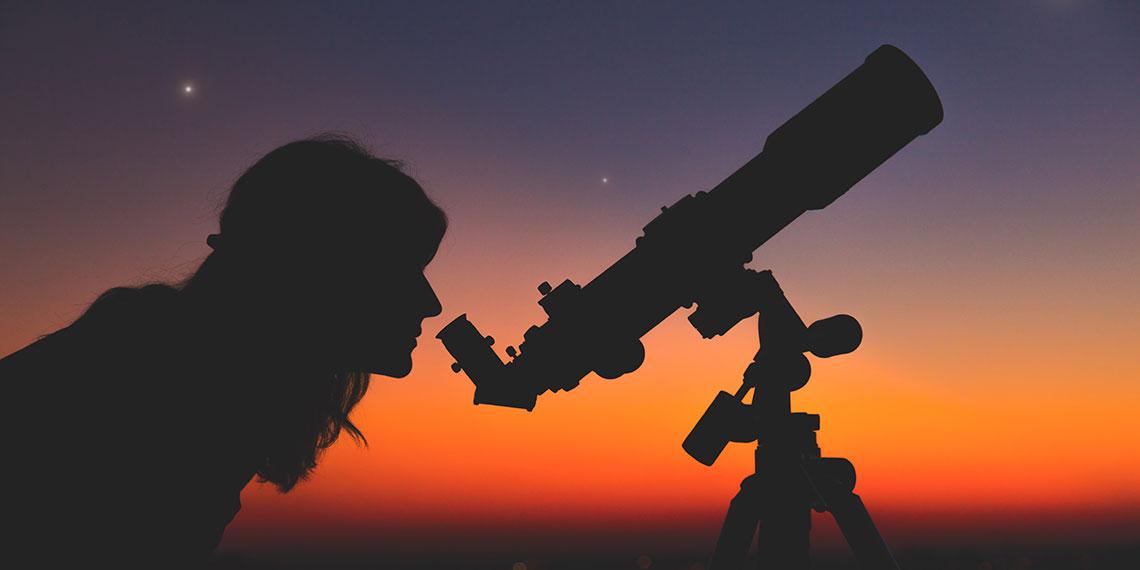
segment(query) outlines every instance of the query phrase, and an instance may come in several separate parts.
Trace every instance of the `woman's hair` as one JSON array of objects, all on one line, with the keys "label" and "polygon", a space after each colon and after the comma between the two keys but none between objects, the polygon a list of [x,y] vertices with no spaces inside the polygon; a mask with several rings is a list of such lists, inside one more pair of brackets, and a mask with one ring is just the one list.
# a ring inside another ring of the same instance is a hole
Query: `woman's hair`
[{"label": "woman's hair", "polygon": [[[402,169],[401,163],[376,157],[349,137],[323,135],[280,146],[256,162],[233,184],[220,217],[220,232],[209,240],[214,249],[192,276],[175,287],[205,300],[227,318],[233,317],[256,334],[244,336],[238,331],[216,331],[241,344],[243,353],[258,363],[269,362],[255,374],[268,377],[248,378],[251,363],[242,362],[242,370],[229,370],[235,390],[257,406],[250,411],[265,454],[257,470],[258,478],[287,492],[313,470],[320,454],[345,430],[356,441],[367,442],[348,416],[369,387],[369,373],[322,368],[321,363],[274,365],[275,357],[288,356],[289,334],[314,323],[321,306],[337,296],[337,287],[354,281],[381,278],[371,266],[398,267],[376,263],[377,258],[405,258],[418,260],[420,270],[431,258],[448,224],[444,213]],[[328,331],[312,331],[317,335],[332,338]]]}]

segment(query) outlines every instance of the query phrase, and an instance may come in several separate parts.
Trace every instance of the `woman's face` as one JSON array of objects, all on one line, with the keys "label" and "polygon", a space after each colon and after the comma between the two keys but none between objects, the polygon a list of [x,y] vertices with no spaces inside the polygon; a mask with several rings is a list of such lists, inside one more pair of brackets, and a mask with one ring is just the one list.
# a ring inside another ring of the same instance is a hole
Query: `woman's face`
[{"label": "woman's face", "polygon": [[400,378],[410,373],[412,366],[411,354],[422,331],[423,320],[440,314],[442,309],[440,302],[424,273],[427,264],[434,255],[436,241],[426,261],[421,254],[417,259],[393,259],[387,255],[385,260],[373,259],[364,267],[345,276],[329,295],[326,307],[332,320],[324,329],[331,332],[323,341],[335,366],[339,369],[371,373]]}]

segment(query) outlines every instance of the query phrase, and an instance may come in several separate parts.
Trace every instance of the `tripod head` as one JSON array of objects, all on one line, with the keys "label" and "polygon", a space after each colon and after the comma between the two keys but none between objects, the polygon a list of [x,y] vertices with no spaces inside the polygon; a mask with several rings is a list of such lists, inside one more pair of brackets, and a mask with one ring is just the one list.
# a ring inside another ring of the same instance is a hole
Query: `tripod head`
[{"label": "tripod head", "polygon": [[[743,270],[736,276],[735,299],[726,301],[752,310],[746,317],[758,313],[757,323],[760,348],[744,372],[742,384],[735,394],[720,392],[684,441],[683,448],[697,461],[711,466],[730,441],[749,442],[787,427],[787,422],[798,422],[793,432],[802,433],[818,430],[818,416],[807,414],[790,414],[790,393],[804,387],[810,379],[811,367],[805,351],[822,358],[853,352],[862,341],[862,329],[854,317],[841,314],[817,321],[807,326],[789,302],[770,271]],[[696,311],[690,318],[698,329],[711,324]],[[752,405],[747,405],[742,401],[749,391],[754,391]]]},{"label": "tripod head", "polygon": [[[721,391],[682,444],[685,450],[698,461],[711,467],[729,441],[756,442],[754,474],[745,478],[726,515],[709,568],[716,570],[743,568],[750,544],[756,539],[760,568],[810,569],[811,510],[831,513],[862,569],[898,570],[897,564],[859,496],[854,491],[857,475],[853,464],[845,458],[823,457],[815,436],[820,427],[819,415],[791,412],[791,393],[805,386],[812,372],[805,351],[824,358],[856,350],[863,334],[857,320],[847,315],[832,316],[806,327],[770,273],[746,271],[739,275],[737,298],[725,300],[758,312],[757,328],[761,346],[744,373],[742,383],[735,395]],[[750,390],[754,393],[751,404],[741,401]]]}]

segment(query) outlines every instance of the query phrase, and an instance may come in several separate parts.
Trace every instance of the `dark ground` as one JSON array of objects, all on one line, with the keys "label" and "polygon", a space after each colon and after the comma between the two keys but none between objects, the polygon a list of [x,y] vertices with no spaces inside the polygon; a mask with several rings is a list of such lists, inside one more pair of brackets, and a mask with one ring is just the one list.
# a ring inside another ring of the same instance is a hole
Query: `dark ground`
[{"label": "dark ground", "polygon": [[[547,558],[537,556],[519,559],[506,556],[481,556],[477,558],[459,558],[439,550],[425,553],[422,559],[414,560],[385,559],[379,556],[350,559],[332,559],[311,555],[294,555],[285,560],[268,556],[256,559],[230,555],[219,556],[212,565],[212,569],[331,568],[346,569],[489,570],[706,570],[708,552],[653,558],[642,555],[554,556]],[[896,555],[902,569],[912,570],[1063,570],[1140,569],[1140,540],[1134,545],[1089,549],[1034,547],[993,547],[957,550],[897,550]],[[812,567],[816,570],[849,569],[859,568],[848,553],[836,551],[814,554]]]}]

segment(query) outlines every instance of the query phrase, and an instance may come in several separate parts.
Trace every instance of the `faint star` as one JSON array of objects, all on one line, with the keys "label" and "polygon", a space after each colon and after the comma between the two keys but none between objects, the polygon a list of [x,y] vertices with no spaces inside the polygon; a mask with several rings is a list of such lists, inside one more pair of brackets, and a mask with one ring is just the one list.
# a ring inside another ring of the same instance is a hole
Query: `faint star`
[{"label": "faint star", "polygon": [[603,184],[608,183],[608,177],[603,177],[601,180]]}]

